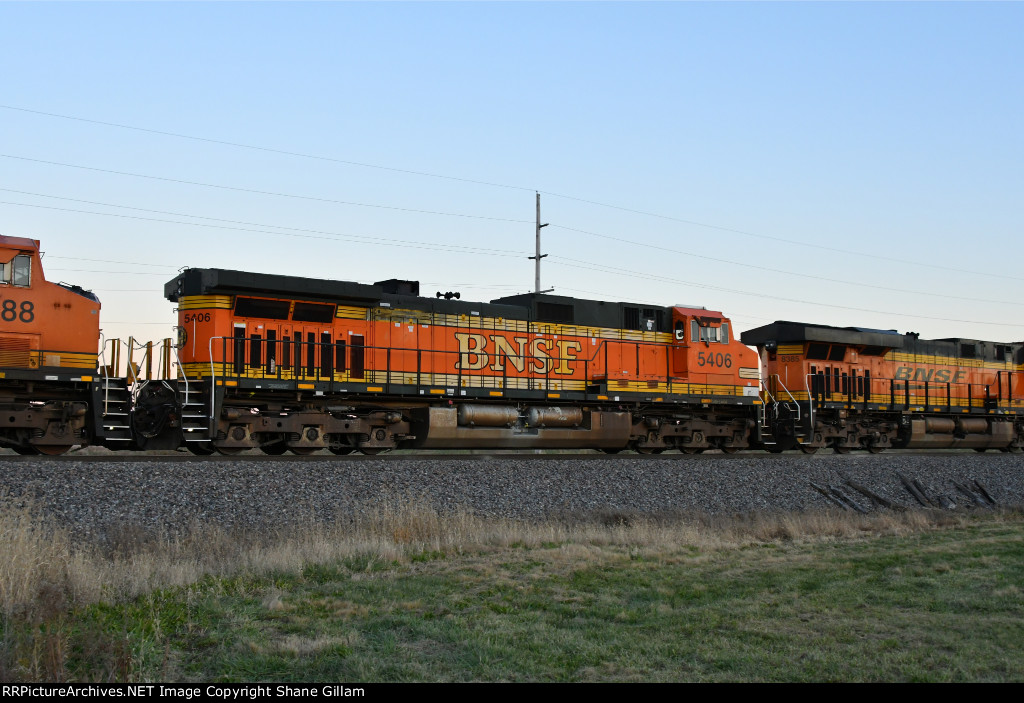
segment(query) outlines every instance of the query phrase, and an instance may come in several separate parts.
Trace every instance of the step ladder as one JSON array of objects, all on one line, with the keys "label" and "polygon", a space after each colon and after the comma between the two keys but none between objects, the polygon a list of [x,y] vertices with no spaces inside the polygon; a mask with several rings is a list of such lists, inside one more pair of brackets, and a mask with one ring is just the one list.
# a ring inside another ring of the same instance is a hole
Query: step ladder
[{"label": "step ladder", "polygon": [[185,446],[196,445],[202,448],[208,447],[212,452],[213,447],[210,435],[210,426],[209,407],[205,392],[206,383],[202,381],[191,381],[179,379],[178,394],[181,413],[181,426],[182,438]]},{"label": "step ladder", "polygon": [[115,448],[124,448],[133,441],[130,423],[131,395],[125,378],[105,376],[100,379],[98,389],[94,392],[96,405],[100,410],[94,435],[103,443]]}]

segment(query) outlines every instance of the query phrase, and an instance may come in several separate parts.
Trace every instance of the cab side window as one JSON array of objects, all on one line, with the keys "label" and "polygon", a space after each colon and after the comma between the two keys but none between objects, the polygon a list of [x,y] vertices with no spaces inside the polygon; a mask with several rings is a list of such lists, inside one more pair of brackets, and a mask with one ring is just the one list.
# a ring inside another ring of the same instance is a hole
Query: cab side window
[{"label": "cab side window", "polygon": [[31,283],[31,257],[26,255],[19,255],[14,258],[11,266],[12,270],[11,282],[14,286],[29,287]]}]

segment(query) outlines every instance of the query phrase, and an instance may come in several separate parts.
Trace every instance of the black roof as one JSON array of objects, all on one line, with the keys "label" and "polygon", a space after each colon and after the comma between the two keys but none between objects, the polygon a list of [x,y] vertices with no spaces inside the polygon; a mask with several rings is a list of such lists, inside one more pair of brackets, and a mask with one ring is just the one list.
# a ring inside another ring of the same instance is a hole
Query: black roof
[{"label": "black roof", "polygon": [[667,308],[641,304],[589,300],[539,293],[528,293],[494,299],[490,303],[419,296],[419,282],[392,279],[371,284],[219,269],[186,269],[165,285],[165,297],[173,303],[185,296],[210,295],[246,295],[293,298],[369,307],[381,305],[447,314],[477,315],[610,328],[624,327],[627,309],[632,310],[637,322],[636,329],[646,329],[646,320],[653,319],[654,329],[665,332],[671,323]]},{"label": "black roof", "polygon": [[521,307],[456,300],[428,298],[419,296],[419,282],[394,279],[370,284],[324,279],[318,279],[220,269],[187,269],[165,285],[165,297],[172,302],[178,302],[181,297],[203,295],[246,295],[295,298],[310,301],[322,301],[364,307],[381,305],[394,308],[409,308],[446,314],[457,314],[526,319],[527,311]]},{"label": "black roof", "polygon": [[776,321],[774,323],[743,332],[740,340],[746,345],[759,346],[771,341],[778,343],[808,342],[819,342],[880,347],[898,349],[904,347],[904,336],[893,330],[874,330],[850,327],[843,328],[821,325],[784,321]]},{"label": "black roof", "polygon": [[920,339],[917,333],[900,334],[894,330],[876,330],[851,327],[843,328],[821,325],[784,321],[777,321],[771,324],[746,331],[741,334],[741,342],[753,346],[764,346],[767,342],[786,343],[819,342],[891,349],[900,349],[913,354],[929,354],[986,360],[1024,362],[1024,343],[1007,343],[961,338],[948,338],[933,340]]}]

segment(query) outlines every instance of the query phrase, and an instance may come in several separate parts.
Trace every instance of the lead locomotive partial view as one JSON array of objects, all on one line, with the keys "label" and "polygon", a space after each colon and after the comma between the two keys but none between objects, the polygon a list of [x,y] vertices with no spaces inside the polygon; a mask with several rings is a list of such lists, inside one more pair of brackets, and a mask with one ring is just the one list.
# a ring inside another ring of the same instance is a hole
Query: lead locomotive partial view
[{"label": "lead locomotive partial view", "polygon": [[529,293],[476,304],[451,296],[420,297],[418,282],[391,279],[371,285],[217,269],[187,269],[165,285],[165,298],[178,305],[178,340],[138,346],[99,337],[99,300],[81,288],[44,281],[38,241],[0,236],[0,444],[21,453],[60,454],[79,444],[133,450],[186,448],[198,455],[259,449],[268,454],[329,452],[374,454],[393,449],[596,449],[612,453],[627,449],[643,453],[799,449],[880,450],[890,447],[959,447],[1017,449],[1024,445],[1024,345],[958,340],[925,341],[911,335],[780,322],[744,333],[741,344],[723,313],[696,307],[661,307]]}]

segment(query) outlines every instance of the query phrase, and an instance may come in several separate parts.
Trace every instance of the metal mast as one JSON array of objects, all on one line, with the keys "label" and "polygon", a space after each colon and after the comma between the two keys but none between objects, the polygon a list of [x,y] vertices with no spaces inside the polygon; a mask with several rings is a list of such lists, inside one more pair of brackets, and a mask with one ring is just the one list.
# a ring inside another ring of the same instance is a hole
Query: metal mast
[{"label": "metal mast", "polygon": [[541,276],[540,272],[541,266],[541,259],[547,256],[546,254],[541,254],[541,228],[548,226],[548,223],[542,224],[540,214],[540,195],[538,191],[536,194],[536,255],[528,258],[535,260],[535,293],[548,292],[541,290]]}]

